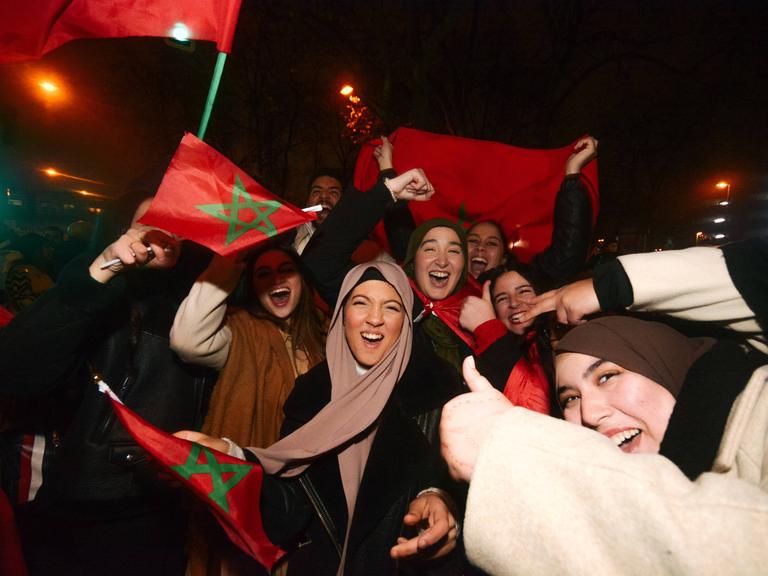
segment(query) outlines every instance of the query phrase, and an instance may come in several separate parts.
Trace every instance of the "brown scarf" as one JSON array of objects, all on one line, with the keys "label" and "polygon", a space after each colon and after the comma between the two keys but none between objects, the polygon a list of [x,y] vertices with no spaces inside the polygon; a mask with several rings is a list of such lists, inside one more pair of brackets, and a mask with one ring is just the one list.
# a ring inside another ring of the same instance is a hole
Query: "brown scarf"
[{"label": "brown scarf", "polygon": [[[267,473],[288,477],[299,475],[315,460],[341,446],[345,446],[338,456],[340,472],[348,510],[348,523],[339,574],[343,573],[346,551],[358,490],[375,432],[377,422],[397,382],[405,370],[411,355],[413,296],[405,274],[397,265],[379,261],[358,265],[348,273],[343,282],[331,322],[326,344],[327,359],[332,383],[331,401],[311,420],[300,428],[267,449],[252,449]],[[368,268],[376,268],[399,294],[404,306],[404,320],[399,339],[378,363],[360,376],[357,371],[357,364],[345,339],[343,323],[344,301]]]},{"label": "brown scarf", "polygon": [[628,370],[642,375],[666,388],[676,399],[691,365],[717,342],[711,338],[689,338],[665,324],[624,316],[607,316],[592,320],[569,331],[559,342],[556,349],[557,354],[568,352],[579,353],[610,361]]}]

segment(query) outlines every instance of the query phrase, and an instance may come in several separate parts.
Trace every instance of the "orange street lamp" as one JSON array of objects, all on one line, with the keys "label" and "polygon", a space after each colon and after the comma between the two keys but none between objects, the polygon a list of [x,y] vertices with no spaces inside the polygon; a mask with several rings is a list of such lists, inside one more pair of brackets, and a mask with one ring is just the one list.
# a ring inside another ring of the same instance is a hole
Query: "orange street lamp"
[{"label": "orange street lamp", "polygon": [[53,82],[49,80],[43,80],[38,83],[39,87],[46,92],[50,93],[54,93],[59,91],[59,86]]},{"label": "orange street lamp", "polygon": [[339,93],[344,96],[349,97],[354,91],[354,87],[350,85],[346,84],[340,89]]}]

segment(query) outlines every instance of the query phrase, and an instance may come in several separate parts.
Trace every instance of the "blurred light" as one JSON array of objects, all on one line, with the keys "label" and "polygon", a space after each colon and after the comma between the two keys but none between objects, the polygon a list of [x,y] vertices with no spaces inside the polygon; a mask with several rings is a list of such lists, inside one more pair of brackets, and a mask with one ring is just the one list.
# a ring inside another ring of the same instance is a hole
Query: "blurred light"
[{"label": "blurred light", "polygon": [[725,189],[730,185],[729,183],[724,181],[720,181],[714,186],[719,189]]},{"label": "blurred light", "polygon": [[340,94],[344,96],[349,96],[354,92],[354,88],[350,85],[349,86],[348,84],[343,86],[340,90]]},{"label": "blurred light", "polygon": [[38,83],[38,86],[47,92],[52,93],[56,92],[60,89],[57,85],[49,80],[45,80]]},{"label": "blurred light", "polygon": [[5,193],[6,196],[9,197],[11,196],[11,190],[10,188],[6,188]]},{"label": "blurred light", "polygon": [[721,234],[723,233],[719,234],[715,234],[713,237],[716,239],[723,239],[725,238],[725,234]]},{"label": "blurred light", "polygon": [[58,171],[53,168],[47,168],[42,171],[47,175],[52,177],[57,176],[60,174]]},{"label": "blurred light", "polygon": [[727,206],[729,205],[729,201],[725,200],[718,202],[718,205],[723,206]]},{"label": "blurred light", "polygon": [[696,237],[699,238],[700,238],[705,236],[705,233],[700,231],[698,232],[696,232]]},{"label": "blurred light", "polygon": [[716,223],[721,223],[725,222],[726,219],[722,217],[720,217],[713,219],[713,222]]},{"label": "blurred light", "polygon": [[181,42],[185,42],[189,41],[190,37],[190,30],[184,23],[179,22],[174,24],[174,25],[170,32],[170,36],[177,41]]}]

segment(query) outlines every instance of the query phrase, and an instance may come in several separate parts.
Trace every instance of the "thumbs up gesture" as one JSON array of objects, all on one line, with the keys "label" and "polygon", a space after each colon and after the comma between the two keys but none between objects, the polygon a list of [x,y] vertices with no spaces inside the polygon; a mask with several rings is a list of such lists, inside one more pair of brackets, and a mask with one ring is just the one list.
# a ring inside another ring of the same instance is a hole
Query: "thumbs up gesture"
[{"label": "thumbs up gesture", "polygon": [[489,381],[478,372],[475,366],[474,358],[470,356],[465,359],[463,365],[463,376],[471,392],[458,396],[446,404],[443,409],[440,426],[441,450],[450,472],[455,479],[470,482],[480,448],[497,419],[513,407],[512,403],[500,392],[492,387]]},{"label": "thumbs up gesture", "polygon": [[473,333],[477,327],[487,321],[496,318],[494,309],[490,293],[490,281],[486,281],[483,285],[482,293],[482,297],[468,296],[464,299],[460,313],[459,322],[462,328]]}]

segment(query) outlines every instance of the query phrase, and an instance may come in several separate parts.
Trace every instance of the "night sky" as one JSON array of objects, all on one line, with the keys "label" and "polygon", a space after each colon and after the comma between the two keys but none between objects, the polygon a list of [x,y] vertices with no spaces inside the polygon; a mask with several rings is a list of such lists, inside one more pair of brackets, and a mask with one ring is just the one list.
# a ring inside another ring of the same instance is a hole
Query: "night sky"
[{"label": "night sky", "polygon": [[[345,127],[345,99],[337,92],[344,83],[352,84],[376,120],[376,133],[405,126],[528,147],[560,147],[588,132],[599,139],[602,206],[597,235],[642,237],[648,249],[673,241],[675,247],[688,243],[723,193],[713,185],[720,180],[730,181],[738,227],[731,235],[766,231],[768,204],[765,143],[768,132],[768,3],[739,1],[469,1],[333,2],[244,0],[239,23],[206,139],[273,191],[301,204],[309,175],[317,166],[337,166],[350,175],[357,149]],[[166,161],[185,130],[196,132],[215,59],[215,45],[199,42],[182,50],[161,39],[76,40],[38,60],[0,66],[0,181],[1,189],[46,191],[60,186],[38,170],[47,166],[103,183],[86,189],[113,196],[139,175]],[[60,99],[42,97],[37,82],[43,77],[53,77],[62,87]]]}]

